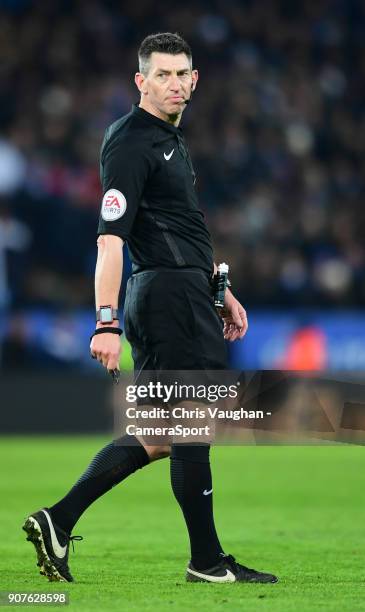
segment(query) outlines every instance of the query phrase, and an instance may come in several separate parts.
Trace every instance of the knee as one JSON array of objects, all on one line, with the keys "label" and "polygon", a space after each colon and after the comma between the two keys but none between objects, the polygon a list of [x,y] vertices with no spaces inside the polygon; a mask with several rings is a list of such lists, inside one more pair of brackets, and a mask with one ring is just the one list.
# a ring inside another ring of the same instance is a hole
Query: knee
[{"label": "knee", "polygon": [[149,455],[150,461],[153,461],[161,459],[169,456],[171,451],[171,447],[167,445],[163,445],[165,446],[145,446],[145,449],[148,455]]},{"label": "knee", "polygon": [[209,463],[210,448],[209,444],[194,445],[188,444],[173,444],[171,451],[171,458],[174,459],[196,463]]}]

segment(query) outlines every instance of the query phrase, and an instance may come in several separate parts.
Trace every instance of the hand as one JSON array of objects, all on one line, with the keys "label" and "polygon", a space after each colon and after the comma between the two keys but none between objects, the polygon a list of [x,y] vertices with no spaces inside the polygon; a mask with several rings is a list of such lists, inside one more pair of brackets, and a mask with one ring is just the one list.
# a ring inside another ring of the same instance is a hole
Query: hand
[{"label": "hand", "polygon": [[229,290],[227,288],[225,296],[225,305],[223,310],[219,313],[224,322],[223,334],[225,339],[232,342],[238,339],[242,339],[246,333],[248,328],[248,324],[246,312],[242,306]]},{"label": "hand", "polygon": [[111,333],[104,333],[93,336],[90,347],[91,356],[99,361],[103,366],[109,370],[119,369],[119,363],[121,351],[121,344],[119,335]]}]

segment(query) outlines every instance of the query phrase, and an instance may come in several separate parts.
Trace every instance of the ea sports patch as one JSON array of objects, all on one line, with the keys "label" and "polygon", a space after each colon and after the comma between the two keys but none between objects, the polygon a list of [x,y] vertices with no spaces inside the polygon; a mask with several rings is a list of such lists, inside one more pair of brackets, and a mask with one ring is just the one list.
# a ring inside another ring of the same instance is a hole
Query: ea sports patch
[{"label": "ea sports patch", "polygon": [[109,189],[104,195],[102,203],[101,214],[102,218],[106,221],[113,221],[118,219],[123,216],[126,211],[127,205],[126,198],[119,190],[115,189]]}]

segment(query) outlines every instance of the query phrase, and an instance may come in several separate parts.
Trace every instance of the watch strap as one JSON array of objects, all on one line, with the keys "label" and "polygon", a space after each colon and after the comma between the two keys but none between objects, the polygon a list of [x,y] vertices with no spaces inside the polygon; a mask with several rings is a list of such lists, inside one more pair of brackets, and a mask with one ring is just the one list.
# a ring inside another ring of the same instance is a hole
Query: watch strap
[{"label": "watch strap", "polygon": [[96,322],[101,322],[101,310],[105,308],[111,309],[112,315],[113,320],[118,320],[118,309],[105,305],[107,306],[101,306],[96,312]]}]

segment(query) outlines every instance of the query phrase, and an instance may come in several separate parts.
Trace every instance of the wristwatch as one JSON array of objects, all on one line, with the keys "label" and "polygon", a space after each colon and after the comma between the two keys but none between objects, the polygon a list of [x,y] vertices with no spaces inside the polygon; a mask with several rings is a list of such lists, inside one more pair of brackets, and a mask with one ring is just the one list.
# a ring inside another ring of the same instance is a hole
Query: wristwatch
[{"label": "wristwatch", "polygon": [[104,305],[100,307],[100,309],[96,311],[96,322],[100,322],[102,324],[111,324],[114,320],[118,320],[118,310],[114,308],[110,305]]}]

